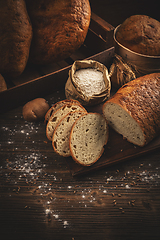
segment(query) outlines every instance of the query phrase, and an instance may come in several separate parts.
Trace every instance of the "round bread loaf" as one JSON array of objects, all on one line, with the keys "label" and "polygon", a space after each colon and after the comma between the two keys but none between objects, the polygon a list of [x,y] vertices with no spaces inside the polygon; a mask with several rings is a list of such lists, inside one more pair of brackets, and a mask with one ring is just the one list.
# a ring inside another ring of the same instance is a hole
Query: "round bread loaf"
[{"label": "round bread loaf", "polygon": [[33,38],[30,51],[30,61],[36,64],[48,64],[52,62],[60,60],[70,56],[73,52],[81,46],[84,41],[89,28],[91,12],[90,5],[88,0],[30,0],[26,0],[27,7],[29,16],[30,16],[33,28]]},{"label": "round bread loaf", "polygon": [[122,44],[122,45],[135,52],[138,53],[151,56],[160,56],[160,22],[148,16],[144,15],[133,15],[126,19],[120,26],[116,34],[116,38],[118,42]]},{"label": "round bread loaf", "polygon": [[160,88],[160,73],[153,73],[138,78],[129,82],[121,87],[114,96],[104,103],[103,108],[103,113],[110,126],[119,133],[130,142],[141,147],[145,145],[151,141],[155,137],[160,133],[160,94],[159,96]]}]

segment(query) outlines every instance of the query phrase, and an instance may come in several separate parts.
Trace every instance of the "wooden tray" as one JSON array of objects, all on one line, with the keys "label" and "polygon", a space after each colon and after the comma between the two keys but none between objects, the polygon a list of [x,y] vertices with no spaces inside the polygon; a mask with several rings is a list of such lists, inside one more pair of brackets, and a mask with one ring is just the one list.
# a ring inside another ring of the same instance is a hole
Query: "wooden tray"
[{"label": "wooden tray", "polygon": [[[66,159],[70,169],[72,175],[74,176],[78,176],[86,174],[95,171],[105,168],[108,166],[118,163],[147,154],[158,149],[160,149],[160,136],[159,136],[152,141],[147,145],[144,147],[139,147],[134,145],[130,143],[119,134],[114,131],[113,129],[109,128],[109,140],[107,144],[104,148],[104,152],[100,159],[94,164],[92,166],[86,167],[79,165],[70,157]],[[97,107],[88,108],[87,110],[89,111],[102,113],[102,104],[100,105],[95,106]]]},{"label": "wooden tray", "polygon": [[94,59],[108,65],[112,58],[114,53],[113,40],[113,33],[114,27],[96,15],[97,14],[92,13],[90,26],[88,32],[87,36],[83,45],[73,54],[68,58],[60,62],[55,63],[45,66],[27,65],[24,71],[18,78],[14,79],[5,79],[8,86],[8,90],[0,93],[0,113],[4,112],[19,106],[23,104],[28,101],[37,97],[43,97],[53,93],[57,90],[63,88],[68,77],[68,72],[71,66],[75,60],[87,59]]}]

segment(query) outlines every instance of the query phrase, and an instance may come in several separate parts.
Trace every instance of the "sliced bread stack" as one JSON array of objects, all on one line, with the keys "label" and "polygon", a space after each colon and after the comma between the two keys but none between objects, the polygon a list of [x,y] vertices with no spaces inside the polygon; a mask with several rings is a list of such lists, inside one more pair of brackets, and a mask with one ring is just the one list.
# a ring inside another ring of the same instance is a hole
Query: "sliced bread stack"
[{"label": "sliced bread stack", "polygon": [[57,125],[62,118],[70,112],[77,111],[75,110],[80,111],[80,110],[86,112],[86,110],[82,105],[71,102],[72,103],[68,103],[54,111],[48,121],[46,128],[46,135],[48,139],[48,140],[52,141],[52,139],[53,133]]},{"label": "sliced bread stack", "polygon": [[[51,108],[46,115],[47,122],[46,129],[46,135],[49,140],[52,141],[52,145],[55,152],[62,156],[66,157],[71,156],[78,163],[85,166],[89,166],[96,162],[101,156],[104,150],[104,146],[108,140],[108,125],[104,117],[98,113],[88,113],[84,107],[78,102],[69,101],[63,102],[61,101],[55,104],[56,107]],[[50,117],[47,116],[51,115]],[[52,116],[51,114],[52,110]]]},{"label": "sliced bread stack", "polygon": [[76,120],[77,119],[81,116],[85,114],[85,112],[83,111],[72,111],[74,112],[70,112],[60,120],[55,129],[52,138],[52,143],[54,151],[61,155],[62,156],[67,157],[71,155],[69,145],[69,141],[71,129],[73,125]]},{"label": "sliced bread stack", "polygon": [[67,104],[69,104],[73,102],[74,103],[80,105],[80,103],[76,100],[72,99],[68,100],[69,99],[64,99],[64,100],[57,102],[48,110],[45,116],[45,121],[44,119],[45,124],[47,124],[49,119],[53,113],[61,107]]}]

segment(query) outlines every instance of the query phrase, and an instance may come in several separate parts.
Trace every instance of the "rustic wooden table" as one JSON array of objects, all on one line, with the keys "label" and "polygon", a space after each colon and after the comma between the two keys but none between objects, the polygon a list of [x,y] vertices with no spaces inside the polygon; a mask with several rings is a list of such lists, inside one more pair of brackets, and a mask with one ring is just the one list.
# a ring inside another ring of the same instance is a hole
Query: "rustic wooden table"
[{"label": "rustic wooden table", "polygon": [[[160,149],[143,156],[134,158],[79,177],[72,176],[66,159],[54,154],[51,144],[47,139],[45,135],[45,126],[43,121],[36,123],[31,123],[25,122],[22,116],[22,106],[14,109],[0,115],[0,226],[0,238],[3,240],[18,239],[37,240],[73,240],[90,239],[94,240],[103,239],[111,240],[118,239],[128,240],[133,239],[160,239]],[[128,12],[121,19],[119,10],[123,9],[119,1],[99,1],[98,2],[103,4],[97,6],[95,1],[90,1],[94,11],[108,22],[115,26],[130,13]],[[45,98],[51,103],[53,103],[65,98],[64,88]],[[142,13],[150,14],[146,7],[142,9],[132,8],[133,4],[129,5],[127,1],[123,1],[123,6],[131,10],[131,14]],[[112,16],[114,5],[118,15]]]}]

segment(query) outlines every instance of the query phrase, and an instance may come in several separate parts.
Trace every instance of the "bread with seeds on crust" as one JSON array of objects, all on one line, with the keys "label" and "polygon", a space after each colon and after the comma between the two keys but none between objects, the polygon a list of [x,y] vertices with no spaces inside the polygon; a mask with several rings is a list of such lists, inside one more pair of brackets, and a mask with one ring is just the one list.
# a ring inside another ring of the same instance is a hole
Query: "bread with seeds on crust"
[{"label": "bread with seeds on crust", "polygon": [[122,86],[113,97],[104,103],[103,108],[103,113],[110,126],[130,142],[141,147],[147,144],[160,133],[160,73],[153,73],[138,78]]}]

